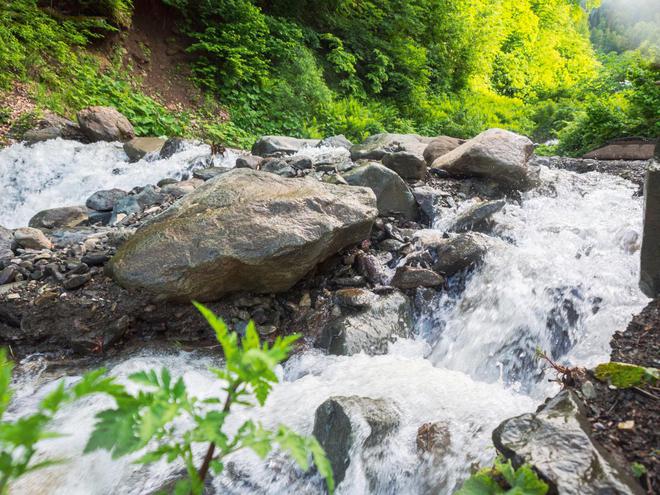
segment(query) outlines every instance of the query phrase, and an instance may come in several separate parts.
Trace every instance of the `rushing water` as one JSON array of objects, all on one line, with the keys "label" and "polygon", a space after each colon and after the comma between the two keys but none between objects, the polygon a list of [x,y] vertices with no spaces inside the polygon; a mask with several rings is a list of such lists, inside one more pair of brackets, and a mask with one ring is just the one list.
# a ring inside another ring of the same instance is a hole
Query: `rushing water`
[{"label": "rushing water", "polygon": [[[311,434],[316,407],[332,395],[359,395],[393,400],[401,413],[401,426],[380,452],[353,452],[346,478],[337,491],[343,494],[381,493],[386,494],[452,493],[475,463],[488,463],[495,454],[490,443],[491,430],[505,418],[534,410],[540,398],[554,391],[541,376],[533,354],[537,346],[564,362],[589,366],[608,357],[608,341],[646,301],[637,288],[638,242],[641,226],[641,199],[633,196],[636,188],[624,180],[596,173],[579,175],[570,172],[542,169],[543,187],[526,195],[519,203],[511,201],[496,216],[495,234],[503,241],[486,255],[483,265],[471,274],[455,277],[449,289],[421,307],[415,338],[398,340],[384,356],[337,357],[310,350],[290,360],[280,369],[281,380],[262,409],[236,411],[228,426],[233,429],[249,417],[260,419],[267,427],[282,422],[304,434]],[[54,427],[66,437],[43,442],[42,455],[69,459],[63,464],[33,473],[14,486],[13,493],[84,495],[151,493],[176,476],[179,469],[162,464],[145,467],[132,465],[129,458],[113,462],[105,451],[81,455],[96,412],[110,405],[105,399],[90,398],[61,412]],[[0,153],[0,168],[17,172],[10,162],[36,160],[43,173],[30,172],[11,180],[2,176],[22,214],[20,224],[38,208],[79,203],[85,194],[69,199],[62,183],[85,180],[85,191],[118,186],[125,188],[183,173],[175,158],[153,171],[154,162],[138,163],[139,172],[124,171],[119,178],[110,171],[125,159],[115,145],[104,144],[88,150],[80,145],[55,142],[42,145],[54,155],[60,148],[78,158],[75,167],[62,158],[52,159],[60,167],[53,185],[47,183],[47,158],[35,158],[36,151],[18,147]],[[213,480],[219,493],[241,494],[320,493],[318,479],[297,475],[291,461],[277,454],[262,462],[249,452],[232,455],[226,474]],[[108,364],[111,374],[124,381],[130,373],[147,368],[167,366],[174,375],[182,375],[191,392],[203,398],[222,394],[206,369],[213,359],[182,351],[155,354],[145,352]],[[447,455],[435,466],[425,466],[417,457],[415,441],[418,426],[429,421],[442,421],[448,426],[452,441]],[[24,364],[11,414],[23,414],[56,384],[43,370],[35,357]],[[436,227],[442,230],[459,211],[443,212]],[[8,218],[7,203],[0,203],[0,224]],[[375,474],[378,482],[370,487],[366,474]],[[81,154],[88,152],[94,163],[83,162]]]}]

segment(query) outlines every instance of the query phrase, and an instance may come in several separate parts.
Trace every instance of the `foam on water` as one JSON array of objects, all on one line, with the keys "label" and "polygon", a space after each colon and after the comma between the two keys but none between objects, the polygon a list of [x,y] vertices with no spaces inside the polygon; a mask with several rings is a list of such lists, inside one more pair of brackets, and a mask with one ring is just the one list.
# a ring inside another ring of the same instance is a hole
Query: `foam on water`
[{"label": "foam on water", "polygon": [[[130,163],[120,143],[101,142],[89,144],[82,144],[76,141],[56,139],[38,143],[30,146],[20,143],[0,150],[0,225],[10,228],[25,226],[31,217],[39,211],[49,208],[84,204],[86,199],[96,190],[116,188],[128,190],[136,186],[153,184],[166,177],[179,179],[196,167],[204,166],[204,158],[210,156],[210,147],[206,145],[188,145],[169,159],[148,156],[135,163]],[[229,167],[235,164],[236,155],[229,151],[224,157],[215,159],[215,165]]]}]

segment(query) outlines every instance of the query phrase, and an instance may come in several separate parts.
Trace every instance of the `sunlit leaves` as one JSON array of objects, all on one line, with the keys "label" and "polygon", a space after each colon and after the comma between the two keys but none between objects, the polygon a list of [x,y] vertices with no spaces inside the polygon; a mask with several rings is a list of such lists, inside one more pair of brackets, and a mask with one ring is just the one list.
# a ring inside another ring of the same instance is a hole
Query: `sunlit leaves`
[{"label": "sunlit leaves", "polygon": [[492,467],[481,469],[471,476],[455,494],[458,495],[544,495],[548,492],[549,488],[528,465],[524,465],[518,469],[514,469],[510,461],[504,461],[498,457]]}]

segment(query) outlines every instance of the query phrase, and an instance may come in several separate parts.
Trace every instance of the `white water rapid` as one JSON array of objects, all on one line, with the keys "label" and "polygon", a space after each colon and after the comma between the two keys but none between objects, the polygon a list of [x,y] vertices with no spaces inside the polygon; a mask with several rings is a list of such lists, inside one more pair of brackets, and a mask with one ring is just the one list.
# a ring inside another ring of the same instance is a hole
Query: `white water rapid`
[{"label": "white water rapid", "polygon": [[[338,493],[346,495],[452,493],[468,475],[471,464],[492,461],[491,431],[505,418],[534,410],[542,398],[554,390],[540,375],[533,353],[537,346],[570,364],[592,365],[607,358],[609,340],[614,331],[624,329],[631,315],[641,309],[647,301],[637,288],[638,264],[638,241],[641,230],[641,198],[633,196],[637,188],[625,180],[595,173],[581,175],[543,168],[543,187],[526,194],[520,202],[511,201],[495,216],[495,234],[503,244],[490,251],[481,267],[466,277],[456,276],[449,289],[420,307],[415,338],[398,340],[384,356],[337,357],[310,350],[289,360],[280,370],[282,379],[262,409],[236,411],[229,422],[233,429],[250,416],[270,427],[282,422],[303,434],[311,434],[316,408],[331,395],[357,395],[395,400],[401,414],[401,426],[384,447],[385,455],[353,453],[345,480],[339,485]],[[19,145],[0,152],[0,183],[12,199],[0,198],[0,224],[21,225],[38,209],[79,203],[93,190],[141,185],[182,173],[183,159],[127,165],[114,144],[84,146],[55,140],[32,150]],[[151,493],[176,477],[179,469],[163,464],[144,467],[131,464],[129,459],[114,461],[104,452],[82,455],[96,412],[110,406],[106,400],[95,396],[61,411],[53,428],[67,436],[42,442],[43,457],[67,459],[65,463],[30,474],[13,487],[12,494],[97,495]],[[297,475],[291,461],[277,454],[264,461],[247,452],[232,455],[224,475],[212,481],[219,494],[320,494],[318,479]],[[206,369],[212,360],[195,353],[174,351],[166,353],[142,353],[108,364],[111,374],[123,380],[137,370],[167,366],[174,375],[182,375],[191,392],[203,398],[222,394]],[[29,411],[56,382],[50,371],[46,374],[37,355],[22,363],[10,414],[19,415]],[[446,423],[452,437],[448,455],[432,467],[419,462],[415,442],[418,426],[432,420]],[[443,211],[436,228],[443,229],[459,211]],[[365,473],[376,473],[378,482],[370,486]]]}]

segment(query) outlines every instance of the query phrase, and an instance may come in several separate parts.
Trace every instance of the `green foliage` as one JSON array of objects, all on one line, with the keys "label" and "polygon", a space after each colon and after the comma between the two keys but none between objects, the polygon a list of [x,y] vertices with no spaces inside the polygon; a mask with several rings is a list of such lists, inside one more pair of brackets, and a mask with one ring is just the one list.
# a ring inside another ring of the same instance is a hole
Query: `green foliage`
[{"label": "green foliage", "polygon": [[[117,407],[99,413],[94,431],[86,447],[87,452],[102,449],[110,451],[114,459],[146,448],[139,462],[150,463],[164,459],[168,462],[181,461],[186,467],[188,479],[177,482],[175,493],[202,493],[204,479],[209,469],[216,475],[223,470],[222,458],[241,449],[250,449],[263,459],[276,446],[290,455],[304,471],[310,468],[310,456],[319,472],[326,480],[329,491],[334,489],[331,466],[315,437],[302,437],[281,424],[276,430],[269,430],[251,420],[246,421],[233,436],[224,431],[225,422],[235,404],[250,407],[264,404],[274,383],[278,381],[274,369],[276,365],[286,359],[298,336],[278,337],[272,345],[260,343],[257,331],[252,321],[247,327],[245,335],[240,341],[237,333],[229,331],[225,323],[202,305],[195,303],[214,331],[225,357],[224,367],[209,369],[224,385],[224,399],[215,398],[203,400],[190,396],[182,379],[174,381],[167,370],[138,372],[129,377],[131,381],[143,387],[138,393],[130,393],[123,387],[112,392]],[[193,453],[193,445],[208,444],[205,462],[197,470]],[[180,422],[185,417],[190,421]]]},{"label": "green foliage", "polygon": [[617,362],[610,362],[598,365],[595,369],[595,375],[599,380],[608,382],[618,388],[627,388],[648,385],[654,385],[660,377],[660,373],[658,369]]},{"label": "green foliage", "polygon": [[41,400],[36,412],[13,419],[7,419],[9,406],[12,396],[11,384],[13,364],[7,357],[5,349],[0,349],[0,494],[7,494],[10,483],[26,473],[57,463],[57,460],[48,460],[33,462],[38,442],[45,439],[57,437],[57,434],[49,430],[50,423],[57,412],[66,405],[87,395],[95,393],[117,393],[118,389],[111,379],[104,377],[104,370],[99,370],[88,373],[72,387],[66,389],[63,382]]},{"label": "green foliage", "polygon": [[638,462],[633,462],[631,465],[631,469],[633,473],[633,474],[636,478],[640,478],[646,475],[647,471],[646,467],[642,464]]},{"label": "green foliage", "polygon": [[549,488],[528,465],[524,465],[517,469],[513,468],[510,460],[505,462],[499,457],[492,467],[481,469],[471,476],[456,493],[456,495],[494,495],[498,494],[517,495],[545,495]]}]

